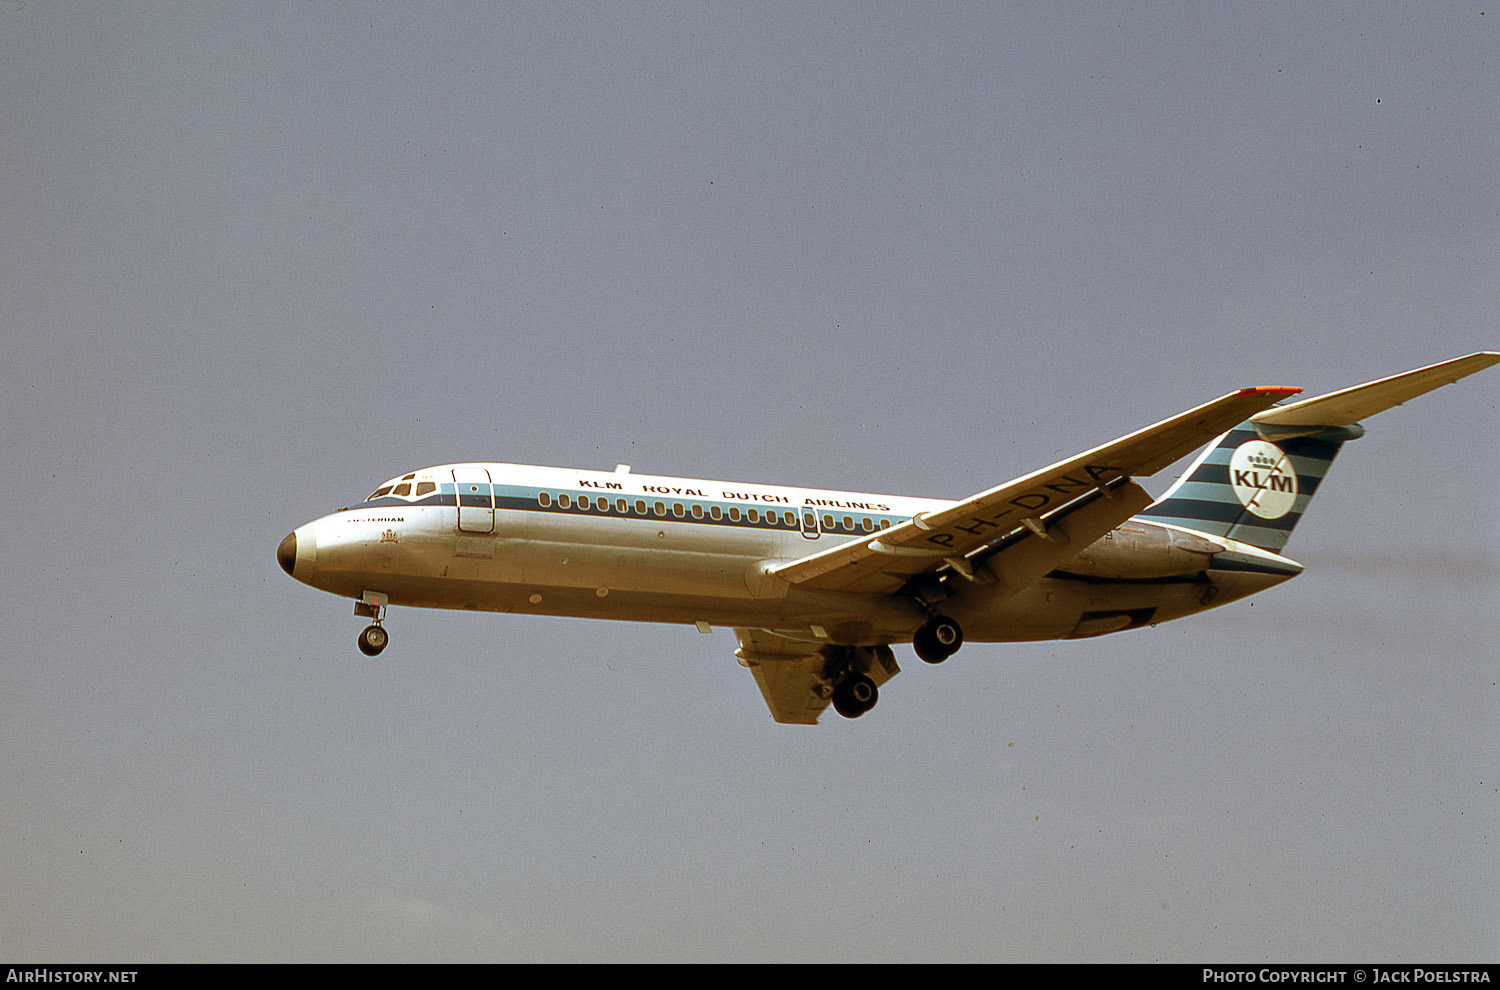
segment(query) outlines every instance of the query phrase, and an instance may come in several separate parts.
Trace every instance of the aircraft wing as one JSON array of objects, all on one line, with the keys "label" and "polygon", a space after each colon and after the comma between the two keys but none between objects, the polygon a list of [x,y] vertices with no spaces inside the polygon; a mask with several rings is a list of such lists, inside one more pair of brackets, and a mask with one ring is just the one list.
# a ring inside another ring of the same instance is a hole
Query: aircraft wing
[{"label": "aircraft wing", "polygon": [[[1130,478],[1155,473],[1277,401],[1300,389],[1268,386],[1240,390],[937,511],[921,513],[901,525],[771,568],[770,573],[800,588],[875,594],[895,593],[914,578],[946,566],[970,579],[998,579],[1019,590],[1141,510],[1151,500]],[[985,570],[975,574],[976,562]]]},{"label": "aircraft wing", "polygon": [[[789,639],[763,629],[736,628],[735,633],[740,646],[734,651],[741,665],[750,669],[775,720],[782,723],[815,724],[831,702],[835,672],[830,671],[830,658],[818,645]],[[862,668],[862,672],[879,687],[901,671],[889,649],[885,646],[883,657],[877,652]]]},{"label": "aircraft wing", "polygon": [[776,722],[796,724],[816,724],[820,715],[829,706],[833,686],[824,675],[826,659],[815,644],[794,641],[761,630],[735,629],[740,647],[735,651],[740,663],[751,671]]}]

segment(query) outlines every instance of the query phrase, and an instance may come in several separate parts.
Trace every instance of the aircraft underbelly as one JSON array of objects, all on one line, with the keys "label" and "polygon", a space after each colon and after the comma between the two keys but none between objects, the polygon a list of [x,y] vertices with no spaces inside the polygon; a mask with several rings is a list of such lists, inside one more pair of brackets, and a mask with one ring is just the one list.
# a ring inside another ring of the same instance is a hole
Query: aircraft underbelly
[{"label": "aircraft underbelly", "polygon": [[600,527],[603,533],[533,524],[524,535],[502,518],[494,534],[467,534],[442,527],[404,534],[399,567],[340,575],[339,592],[358,597],[362,588],[385,592],[395,605],[687,623],[702,621],[724,622],[768,614],[746,583],[746,575],[766,549],[759,545],[688,549],[672,538],[671,524],[659,527]]},{"label": "aircraft underbelly", "polygon": [[748,547],[749,554],[690,551],[678,548],[493,538],[456,542],[446,534],[440,538],[408,542],[398,573],[366,573],[349,583],[343,592],[357,598],[360,581],[377,580],[392,604],[412,606],[640,621],[763,628],[841,642],[888,642],[902,640],[920,618],[908,601],[860,595],[805,591],[764,579],[763,546]]},{"label": "aircraft underbelly", "polygon": [[1049,577],[996,605],[987,608],[981,600],[955,605],[952,611],[963,624],[969,641],[1011,642],[1092,636],[1164,621],[1204,609],[1203,599],[1209,586],[1205,581],[1188,579],[1167,581],[1115,582]]},{"label": "aircraft underbelly", "polygon": [[1292,578],[1292,570],[1279,573],[1210,569],[1191,575],[1150,580],[1102,580],[1055,574],[998,603],[985,603],[982,591],[959,597],[950,610],[964,625],[969,640],[1000,642],[1089,637],[1169,621],[1225,604],[1265,590]]},{"label": "aircraft underbelly", "polygon": [[563,588],[596,589],[625,589],[646,594],[742,599],[750,597],[742,575],[751,561],[729,555],[579,544],[548,543],[532,545],[526,549],[521,583]]}]

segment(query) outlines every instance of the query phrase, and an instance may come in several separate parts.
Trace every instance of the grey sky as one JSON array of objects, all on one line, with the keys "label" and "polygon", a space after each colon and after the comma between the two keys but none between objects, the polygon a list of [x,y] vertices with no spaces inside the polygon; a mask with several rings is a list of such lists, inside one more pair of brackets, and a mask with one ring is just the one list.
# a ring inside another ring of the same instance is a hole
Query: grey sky
[{"label": "grey sky", "polygon": [[971,647],[939,669],[910,657],[867,718],[804,729],[773,724],[726,631],[392,609],[392,647],[373,663],[358,653],[350,605],[286,579],[273,556],[283,534],[418,466],[462,460],[514,461],[958,498],[1246,384],[1294,384],[1318,393],[1500,344],[1497,17],[1482,5],[1317,4],[67,4],[0,2],[0,290],[8,333],[0,375],[6,478],[0,712],[0,958],[36,960],[1494,960],[1500,940],[1497,726],[1496,372],[1386,412],[1342,456],[1286,551],[1309,569],[1291,585],[1195,619],[1094,641]]}]

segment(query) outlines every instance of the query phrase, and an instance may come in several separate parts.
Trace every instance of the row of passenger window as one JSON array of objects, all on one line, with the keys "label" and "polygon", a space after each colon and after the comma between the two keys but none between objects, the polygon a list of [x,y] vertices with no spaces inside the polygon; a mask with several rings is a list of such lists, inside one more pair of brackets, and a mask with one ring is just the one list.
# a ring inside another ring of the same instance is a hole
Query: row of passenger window
[{"label": "row of passenger window", "polygon": [[[538,494],[538,504],[544,508],[576,509],[628,516],[704,520],[736,523],[743,522],[781,528],[798,529],[798,516],[795,511],[753,507],[709,505],[636,499],[632,502],[624,497],[617,497],[612,501],[606,496],[571,495],[567,493],[553,494],[545,491]],[[820,519],[822,531],[853,534],[890,528],[889,520],[845,515],[839,518],[825,512]]]}]

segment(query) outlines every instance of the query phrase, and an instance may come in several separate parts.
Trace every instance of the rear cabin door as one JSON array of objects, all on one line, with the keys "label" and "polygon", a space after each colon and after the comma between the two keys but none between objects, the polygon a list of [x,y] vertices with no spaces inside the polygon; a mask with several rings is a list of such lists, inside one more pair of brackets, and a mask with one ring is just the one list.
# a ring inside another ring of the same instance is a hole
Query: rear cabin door
[{"label": "rear cabin door", "polygon": [[490,533],[494,530],[495,514],[493,485],[489,472],[482,468],[465,467],[453,469],[457,507],[457,526],[459,531],[470,533]]}]

